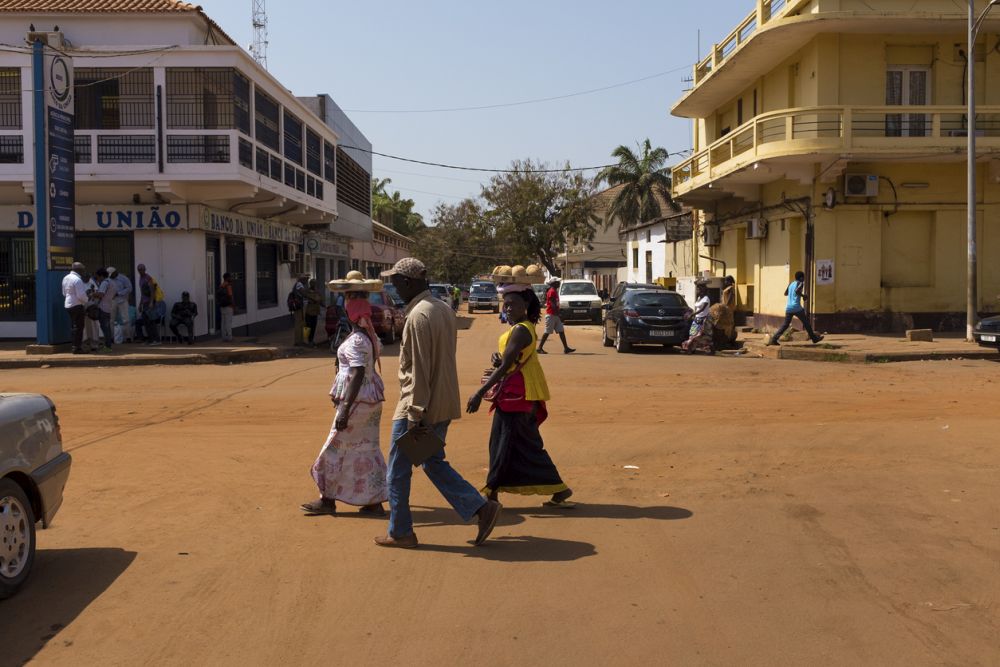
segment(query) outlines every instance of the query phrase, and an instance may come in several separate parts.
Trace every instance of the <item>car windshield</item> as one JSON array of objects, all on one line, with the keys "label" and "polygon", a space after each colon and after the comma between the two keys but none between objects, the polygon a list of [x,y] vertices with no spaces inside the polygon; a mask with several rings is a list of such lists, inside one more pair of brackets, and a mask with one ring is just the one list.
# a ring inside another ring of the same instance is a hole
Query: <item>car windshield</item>
[{"label": "car windshield", "polygon": [[496,286],[492,283],[487,283],[483,284],[478,284],[472,285],[470,294],[487,294],[489,295],[497,293]]},{"label": "car windshield", "polygon": [[379,305],[385,305],[385,301],[382,293],[378,292],[370,292],[368,299],[370,304]]},{"label": "car windshield", "polygon": [[435,296],[439,296],[447,294],[447,291],[445,287],[440,285],[431,285],[430,290]]},{"label": "car windshield", "polygon": [[564,283],[561,287],[561,295],[566,296],[597,296],[597,291],[595,285],[590,282],[581,282],[579,283]]},{"label": "car windshield", "polygon": [[673,293],[665,292],[651,292],[631,292],[626,294],[626,303],[632,307],[645,308],[671,308],[682,307],[685,305],[681,296]]}]

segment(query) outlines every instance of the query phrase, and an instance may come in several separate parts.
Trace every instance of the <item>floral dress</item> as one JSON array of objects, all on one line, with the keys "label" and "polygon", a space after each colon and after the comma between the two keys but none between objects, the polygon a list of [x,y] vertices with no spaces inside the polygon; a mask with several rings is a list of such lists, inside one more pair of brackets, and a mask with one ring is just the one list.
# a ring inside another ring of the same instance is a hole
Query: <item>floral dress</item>
[{"label": "floral dress", "polygon": [[365,369],[364,379],[351,413],[347,427],[342,432],[336,429],[335,418],[327,439],[312,468],[312,474],[322,497],[360,506],[382,503],[387,500],[386,463],[379,447],[380,422],[384,397],[383,383],[375,368],[372,341],[362,332],[353,332],[338,348],[339,369],[330,394],[338,404],[346,398],[351,368],[361,367]]}]

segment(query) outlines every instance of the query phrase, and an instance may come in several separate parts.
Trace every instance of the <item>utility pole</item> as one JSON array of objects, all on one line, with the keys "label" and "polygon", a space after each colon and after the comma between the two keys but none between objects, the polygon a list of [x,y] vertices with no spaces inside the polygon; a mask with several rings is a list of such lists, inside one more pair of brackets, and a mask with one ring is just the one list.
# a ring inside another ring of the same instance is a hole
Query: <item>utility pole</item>
[{"label": "utility pole", "polygon": [[982,13],[976,17],[975,0],[968,0],[968,39],[966,55],[967,63],[967,223],[967,282],[966,327],[967,341],[974,342],[973,332],[978,318],[978,291],[977,246],[976,242],[977,224],[976,127],[975,78],[975,46],[980,28],[992,8],[1000,4],[1000,0],[990,0]]},{"label": "utility pole", "polygon": [[267,48],[268,44],[267,25],[267,18],[265,4],[265,0],[252,0],[252,23],[254,34],[251,50],[254,60],[266,70],[267,68]]}]

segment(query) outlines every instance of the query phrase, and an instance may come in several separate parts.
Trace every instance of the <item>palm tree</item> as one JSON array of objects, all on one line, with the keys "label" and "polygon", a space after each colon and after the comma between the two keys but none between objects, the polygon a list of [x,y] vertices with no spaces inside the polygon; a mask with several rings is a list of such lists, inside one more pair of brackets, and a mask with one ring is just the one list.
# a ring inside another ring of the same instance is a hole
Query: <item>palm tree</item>
[{"label": "palm tree", "polygon": [[641,146],[641,156],[637,156],[631,149],[621,144],[611,154],[619,160],[618,164],[606,167],[596,177],[597,182],[606,181],[610,187],[623,186],[612,202],[607,213],[607,221],[617,218],[621,225],[625,227],[653,220],[663,215],[657,195],[661,196],[675,212],[680,208],[672,199],[670,174],[665,164],[669,156],[668,152],[662,147],[653,148],[648,137]]}]

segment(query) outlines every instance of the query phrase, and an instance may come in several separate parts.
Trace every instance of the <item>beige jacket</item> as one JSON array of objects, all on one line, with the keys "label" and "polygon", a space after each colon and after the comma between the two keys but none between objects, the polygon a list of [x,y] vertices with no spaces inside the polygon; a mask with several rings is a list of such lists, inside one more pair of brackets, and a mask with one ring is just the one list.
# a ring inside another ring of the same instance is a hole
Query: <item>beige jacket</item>
[{"label": "beige jacket", "polygon": [[434,424],[461,418],[461,403],[456,362],[457,333],[456,318],[451,308],[441,300],[433,297],[429,291],[424,291],[408,303],[399,354],[400,398],[393,418]]}]

